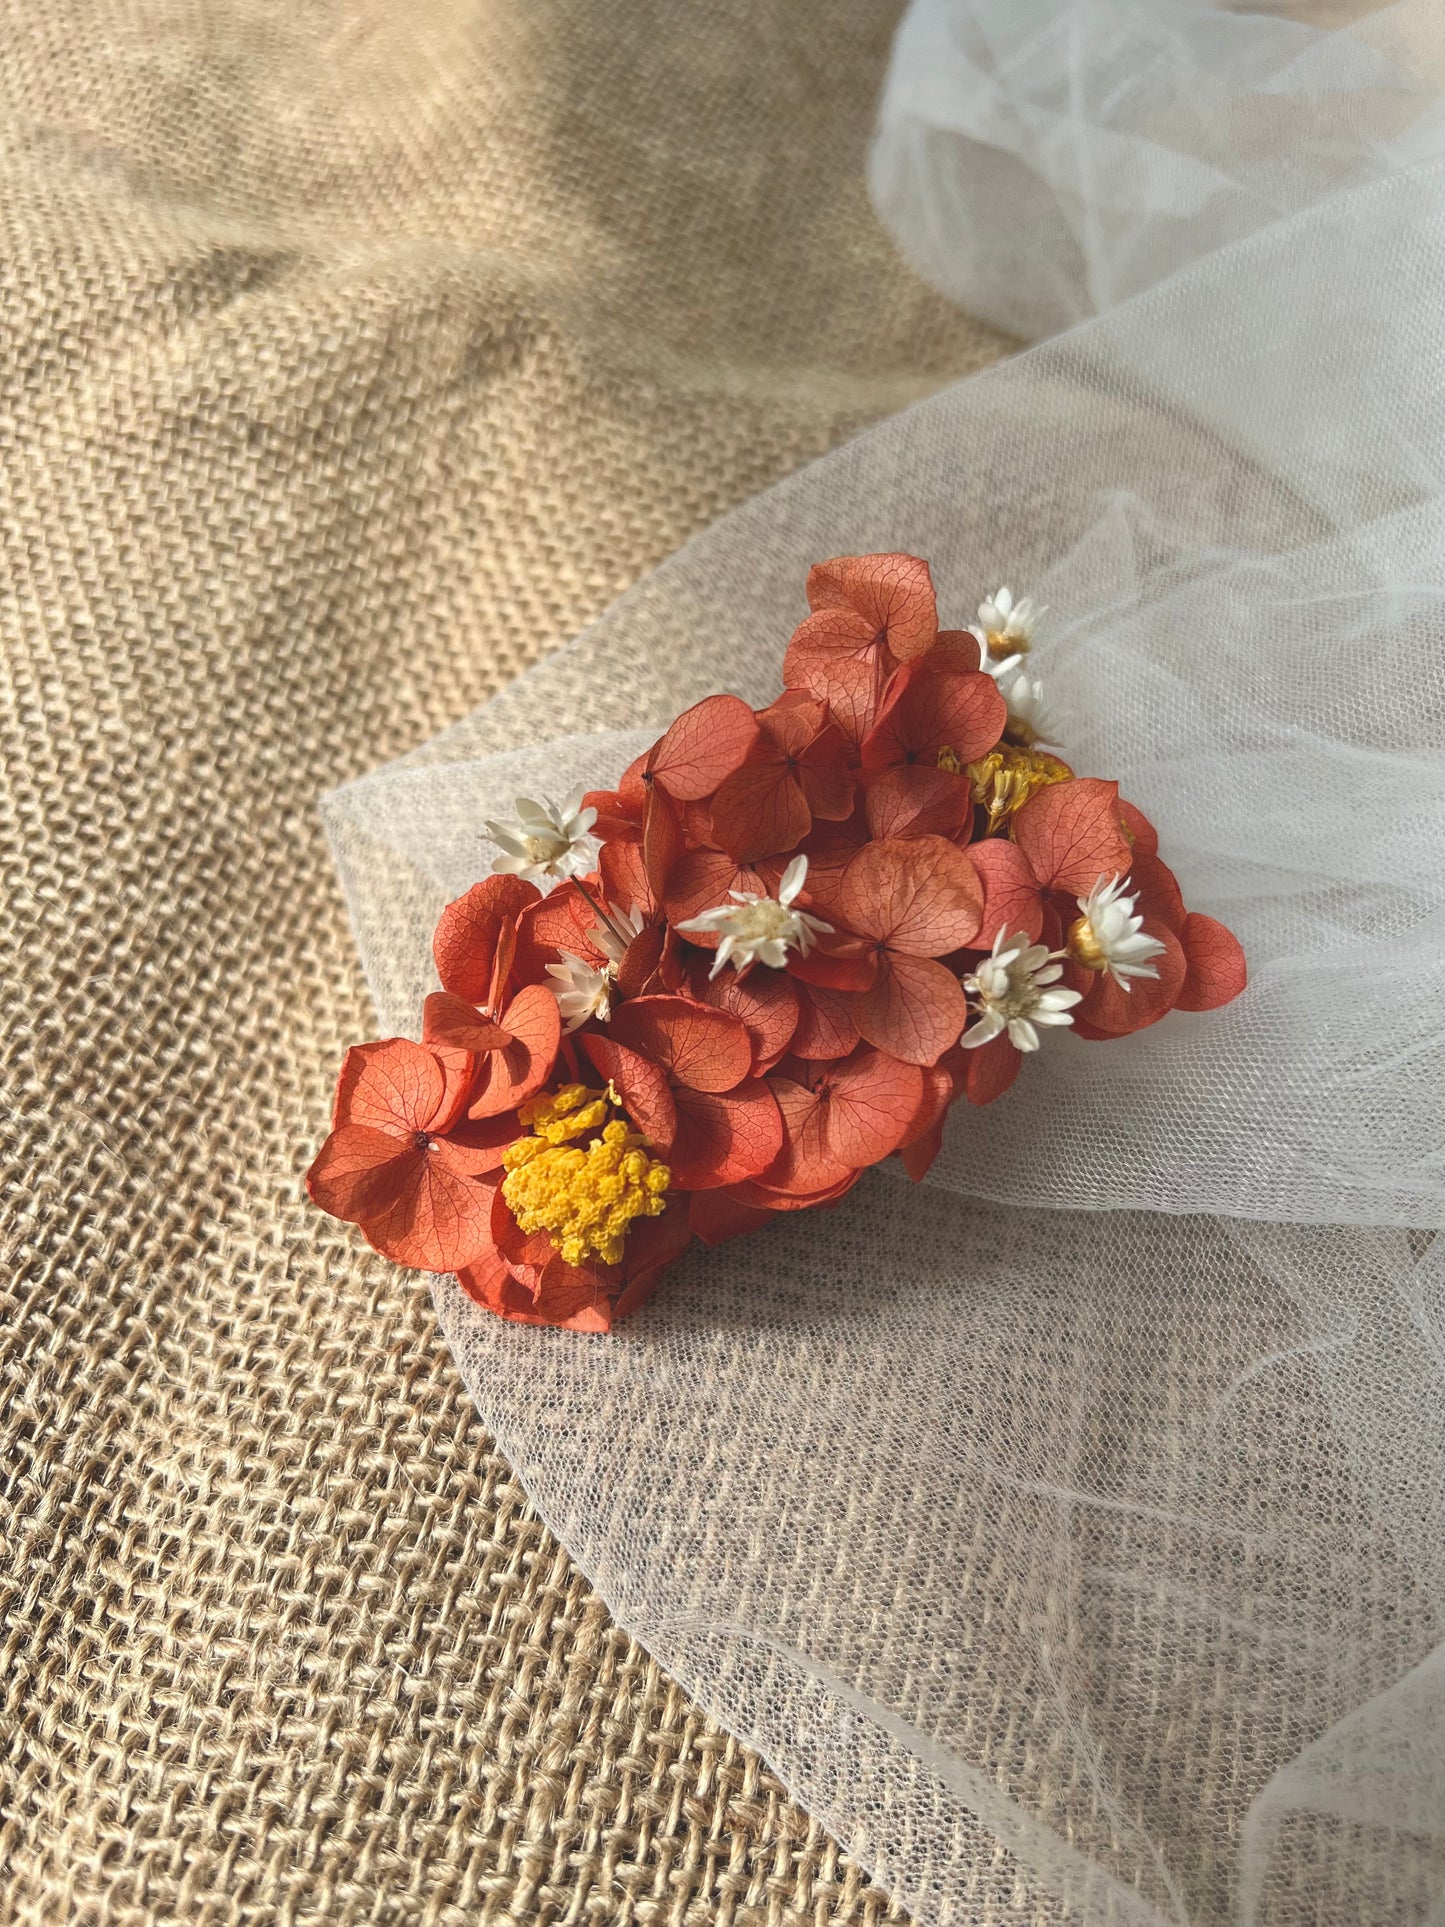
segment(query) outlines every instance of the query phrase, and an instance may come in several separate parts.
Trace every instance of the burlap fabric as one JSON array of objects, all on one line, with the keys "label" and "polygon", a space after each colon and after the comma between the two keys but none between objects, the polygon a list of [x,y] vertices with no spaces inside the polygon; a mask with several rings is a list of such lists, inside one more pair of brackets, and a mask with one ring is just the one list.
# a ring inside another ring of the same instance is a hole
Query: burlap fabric
[{"label": "burlap fabric", "polygon": [[475,1419],[436,1329],[426,1289],[307,1206],[300,1188],[341,1050],[373,1024],[313,805],[319,792],[413,745],[511,679],[701,524],[861,424],[1001,350],[904,273],[866,207],[861,167],[895,10],[888,0],[685,8],[654,0],[376,0],[324,7],[279,0],[21,1],[0,21],[0,622],[4,667],[4,1366],[6,1421],[0,1916],[10,1922],[880,1921],[887,1903],[749,1755],[693,1707],[615,1627],[538,1523]]}]

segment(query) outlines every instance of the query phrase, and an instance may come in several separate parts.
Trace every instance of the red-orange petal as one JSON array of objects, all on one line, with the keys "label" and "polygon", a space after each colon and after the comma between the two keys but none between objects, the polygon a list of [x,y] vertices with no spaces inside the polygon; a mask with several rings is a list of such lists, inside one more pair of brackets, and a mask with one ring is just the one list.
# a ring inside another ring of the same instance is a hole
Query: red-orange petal
[{"label": "red-orange petal", "polygon": [[1100,880],[1127,872],[1133,854],[1121,827],[1116,784],[1097,779],[1075,778],[1040,789],[1017,813],[1012,823],[1012,835],[1040,885],[1086,896]]},{"label": "red-orange petal", "polygon": [[793,850],[811,830],[812,816],[798,773],[780,753],[763,760],[747,762],[724,780],[712,799],[710,820],[712,839],[740,863],[751,862],[765,856]]},{"label": "red-orange petal", "polygon": [[671,796],[682,802],[710,795],[727,776],[742,763],[758,739],[759,727],[752,710],[740,697],[718,694],[691,707],[675,720],[650,754],[648,772]]},{"label": "red-orange petal", "polygon": [[678,1085],[673,1091],[678,1127],[666,1157],[674,1187],[684,1190],[719,1187],[753,1177],[771,1165],[782,1143],[783,1127],[773,1095],[765,1080],[752,1078],[725,1092],[702,1091]]},{"label": "red-orange petal", "polygon": [[463,1110],[475,1076],[476,1061],[469,1051],[442,1044],[417,1043],[409,1039],[389,1039],[353,1047],[344,1060],[336,1091],[334,1124],[357,1124],[405,1138],[419,1132],[444,1131]]},{"label": "red-orange petal", "polygon": [[793,1054],[804,1060],[832,1060],[848,1055],[859,1041],[859,1032],[849,1012],[847,995],[818,986],[804,985],[798,988],[798,1021],[789,1044]]},{"label": "red-orange petal", "polygon": [[658,1063],[603,1033],[584,1032],[580,1040],[595,1069],[616,1088],[628,1117],[661,1157],[671,1149],[677,1128],[676,1110],[667,1074]]},{"label": "red-orange petal", "polygon": [[967,855],[979,877],[984,893],[983,907],[975,943],[978,948],[990,948],[999,932],[1025,932],[1032,943],[1039,939],[1043,921],[1043,897],[1028,862],[1016,844],[1004,837],[992,837],[968,846]]},{"label": "red-orange petal", "polygon": [[1247,979],[1245,956],[1239,941],[1225,925],[1201,913],[1191,913],[1185,919],[1181,940],[1187,963],[1187,972],[1176,1003],[1177,1008],[1190,1011],[1201,1011],[1219,1007],[1231,1001],[1244,990]]},{"label": "red-orange petal", "polygon": [[822,1077],[825,1115],[824,1132],[827,1148],[840,1163],[859,1170],[879,1161],[903,1141],[923,1098],[923,1074],[916,1064],[901,1061],[884,1051],[864,1048],[844,1062],[827,1068]]},{"label": "red-orange petal", "polygon": [[474,1053],[479,1056],[503,1048],[510,1040],[510,1032],[486,1016],[467,1001],[449,992],[429,993],[423,1005],[423,1041],[428,1044],[445,1044]]},{"label": "red-orange petal", "polygon": [[751,1073],[753,1060],[752,1043],[742,1020],[728,1011],[683,997],[659,996],[636,999],[620,1006],[608,1026],[612,1040],[660,1064],[674,1082],[702,1092],[728,1091]]},{"label": "red-orange petal", "polygon": [[496,945],[503,923],[516,918],[539,900],[541,892],[532,884],[510,874],[487,876],[443,910],[432,941],[434,957],[443,988],[476,1004],[485,1004],[490,991]]},{"label": "red-orange petal", "polygon": [[553,1069],[561,1039],[561,1021],[558,1003],[550,988],[541,984],[526,984],[516,993],[504,1012],[502,1021],[509,1037],[505,1047],[483,1058],[468,1116],[482,1118],[512,1110],[541,1089]]},{"label": "red-orange petal", "polygon": [[971,784],[966,775],[923,764],[903,764],[878,772],[866,789],[866,808],[869,827],[875,839],[938,835],[952,840],[972,825],[974,811]]},{"label": "red-orange petal", "polygon": [[755,966],[743,976],[727,968],[715,979],[709,979],[705,959],[697,959],[693,968],[691,990],[696,999],[731,1013],[743,1022],[753,1045],[752,1075],[761,1075],[771,1068],[789,1047],[799,1018],[799,992],[786,972]]},{"label": "red-orange petal", "polygon": [[1021,1054],[1004,1031],[987,1044],[966,1052],[963,1092],[970,1103],[981,1106],[993,1101],[1009,1089],[1017,1077],[1021,1061]]},{"label": "red-orange petal", "polygon": [[873,990],[851,996],[848,1010],[863,1038],[906,1063],[931,1065],[956,1041],[967,1018],[967,1002],[959,980],[940,963],[921,957],[889,956]]},{"label": "red-orange petal", "polygon": [[889,839],[867,844],[849,864],[838,894],[838,906],[847,928],[886,942],[891,952],[918,957],[937,957],[968,944],[977,934],[984,895],[976,873],[964,851],[940,837]]}]

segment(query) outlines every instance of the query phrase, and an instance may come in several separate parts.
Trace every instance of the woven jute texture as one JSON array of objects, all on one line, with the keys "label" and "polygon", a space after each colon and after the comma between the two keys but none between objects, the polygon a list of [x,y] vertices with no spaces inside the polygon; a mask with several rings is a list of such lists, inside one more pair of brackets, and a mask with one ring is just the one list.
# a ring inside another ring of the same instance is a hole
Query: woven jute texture
[{"label": "woven jute texture", "polygon": [[871,419],[1002,351],[903,272],[866,206],[861,166],[896,9],[885,0],[753,0],[701,9],[655,0],[147,0],[13,0],[0,19],[0,640],[3,644],[4,1281],[4,1556],[0,1563],[0,1916],[6,1923],[883,1921],[887,1903],[746,1751],[700,1714],[608,1617],[536,1519],[468,1406],[419,1281],[307,1206],[301,1189],[342,1049],[374,1026],[314,809],[317,793],[425,739],[571,634],[698,526]]}]

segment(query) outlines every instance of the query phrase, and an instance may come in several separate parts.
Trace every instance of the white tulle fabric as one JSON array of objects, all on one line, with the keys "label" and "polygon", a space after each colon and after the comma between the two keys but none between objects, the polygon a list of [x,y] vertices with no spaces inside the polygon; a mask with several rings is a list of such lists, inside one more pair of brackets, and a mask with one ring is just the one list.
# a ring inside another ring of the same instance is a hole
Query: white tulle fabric
[{"label": "white tulle fabric", "polygon": [[384,1030],[415,1033],[436,911],[490,866],[483,826],[518,794],[608,783],[683,705],[721,688],[770,699],[810,562],[840,552],[903,548],[929,556],[951,624],[1002,581],[1051,605],[1034,657],[1076,767],[1115,776],[1156,823],[1190,900],[1242,934],[1253,980],[1238,1004],[1103,1048],[1055,1034],[1003,1102],[958,1116],[927,1186],[880,1169],[846,1203],[684,1262],[651,1305],[607,1341],[502,1324],[441,1284],[441,1317],[482,1413],[546,1517],[619,1617],[690,1691],[765,1755],[795,1793],[922,1922],[1435,1923],[1445,1914],[1445,1244],[1445,968],[1445,165],[1426,160],[1437,112],[1402,8],[1345,33],[1195,6],[919,0],[901,30],[874,163],[875,188],[910,253],[962,301],[1034,334],[1105,305],[1104,315],[893,420],[714,526],[557,656],[420,752],[327,799],[326,813]]}]

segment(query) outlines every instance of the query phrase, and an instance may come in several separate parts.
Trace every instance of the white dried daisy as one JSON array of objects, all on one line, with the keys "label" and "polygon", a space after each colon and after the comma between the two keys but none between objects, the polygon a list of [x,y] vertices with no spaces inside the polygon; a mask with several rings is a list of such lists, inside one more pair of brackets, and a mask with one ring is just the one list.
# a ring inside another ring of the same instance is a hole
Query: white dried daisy
[{"label": "white dried daisy", "polygon": [[641,933],[646,918],[636,906],[629,912],[609,911],[607,921],[596,924],[589,935],[608,961],[599,966],[568,952],[561,953],[559,962],[546,965],[546,973],[555,980],[551,987],[568,1034],[592,1019],[605,1023],[610,1020],[618,966],[630,942]]},{"label": "white dried daisy", "polygon": [[1042,681],[1020,663],[1010,674],[996,673],[996,684],[1007,706],[1008,718],[1005,733],[1010,739],[1026,746],[1057,750],[1060,746],[1059,732],[1044,708]]},{"label": "white dried daisy", "polygon": [[792,906],[806,882],[807,856],[799,855],[786,867],[776,898],[731,890],[731,902],[706,911],[675,926],[680,930],[714,933],[721,937],[709,979],[714,979],[729,962],[740,972],[759,962],[772,969],[785,966],[790,948],[806,957],[817,935],[831,933],[833,926]]},{"label": "white dried daisy", "polygon": [[1024,1053],[1039,1049],[1038,1027],[1072,1026],[1071,1007],[1080,1001],[1081,992],[1055,986],[1062,974],[1062,952],[1051,952],[1043,945],[1030,943],[1025,932],[1009,935],[1000,930],[989,956],[981,962],[975,973],[963,979],[963,987],[973,1000],[978,1019],[959,1039],[963,1048],[979,1048],[1006,1031],[1016,1048]]},{"label": "white dried daisy", "polygon": [[970,631],[980,643],[982,666],[995,677],[1016,668],[1021,658],[1030,648],[1035,630],[1046,610],[1035,606],[1029,597],[1016,600],[1006,586],[997,590],[979,605],[976,624]]},{"label": "white dried daisy", "polygon": [[1081,915],[1070,927],[1066,941],[1069,956],[1090,970],[1108,973],[1123,990],[1130,991],[1130,978],[1158,978],[1158,969],[1152,960],[1165,952],[1166,945],[1142,931],[1143,919],[1135,910],[1137,894],[1129,894],[1130,879],[1116,874],[1112,879],[1100,878],[1087,897],[1077,898]]},{"label": "white dried daisy", "polygon": [[515,798],[515,822],[503,823],[487,820],[486,831],[502,852],[492,863],[492,873],[515,874],[546,889],[558,881],[586,874],[595,861],[596,847],[590,832],[598,814],[594,808],[581,808],[583,791],[575,788],[559,809],[546,799]]}]

